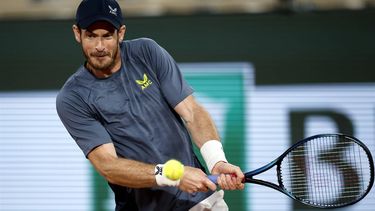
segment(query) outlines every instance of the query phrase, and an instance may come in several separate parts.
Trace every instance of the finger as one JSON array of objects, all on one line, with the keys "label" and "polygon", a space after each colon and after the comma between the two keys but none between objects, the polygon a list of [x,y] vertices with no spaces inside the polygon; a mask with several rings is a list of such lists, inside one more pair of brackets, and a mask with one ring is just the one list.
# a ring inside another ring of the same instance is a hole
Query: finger
[{"label": "finger", "polygon": [[200,185],[202,186],[198,186],[198,191],[203,192],[207,192],[208,190],[208,188],[204,185]]},{"label": "finger", "polygon": [[218,188],[217,187],[211,180],[207,179],[205,180],[204,181],[204,185],[209,189],[213,191],[214,191]]},{"label": "finger", "polygon": [[237,183],[239,184],[243,184],[243,182],[245,178],[244,174],[243,174],[241,170],[237,175]]},{"label": "finger", "polygon": [[194,193],[198,192],[198,188],[194,186],[192,187],[187,191],[191,194],[195,194]]},{"label": "finger", "polygon": [[237,185],[237,189],[239,190],[243,190],[245,186],[244,183],[239,184],[241,185]]},{"label": "finger", "polygon": [[241,170],[240,171],[240,175],[235,177],[236,181],[234,181],[236,186],[236,189],[240,190],[244,189],[245,186],[243,180],[244,182],[244,176]]},{"label": "finger", "polygon": [[197,192],[198,191],[193,190],[189,190],[188,193],[193,194]]},{"label": "finger", "polygon": [[209,190],[205,185],[205,187],[201,189],[201,192],[207,192]]},{"label": "finger", "polygon": [[231,176],[233,175],[226,175],[226,179],[228,186],[230,190],[234,190],[236,189],[237,179],[238,178]]},{"label": "finger", "polygon": [[241,184],[244,179],[245,176],[244,175],[240,168],[236,166],[234,169],[234,174],[236,177],[236,181],[237,179],[236,183],[239,185]]},{"label": "finger", "polygon": [[228,190],[229,188],[229,187],[226,180],[226,176],[225,174],[221,174],[219,177],[218,182],[221,188],[225,190]]}]

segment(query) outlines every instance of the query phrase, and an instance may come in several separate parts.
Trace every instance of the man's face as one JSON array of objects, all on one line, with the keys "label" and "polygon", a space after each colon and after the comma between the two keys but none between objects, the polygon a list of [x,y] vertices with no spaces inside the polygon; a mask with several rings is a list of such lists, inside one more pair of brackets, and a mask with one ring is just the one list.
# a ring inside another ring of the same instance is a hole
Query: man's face
[{"label": "man's face", "polygon": [[96,71],[107,72],[111,72],[114,67],[120,62],[119,47],[119,36],[118,31],[109,23],[104,21],[100,21],[93,24],[86,29],[80,30],[80,41],[84,55],[87,60],[87,67],[92,70]]}]

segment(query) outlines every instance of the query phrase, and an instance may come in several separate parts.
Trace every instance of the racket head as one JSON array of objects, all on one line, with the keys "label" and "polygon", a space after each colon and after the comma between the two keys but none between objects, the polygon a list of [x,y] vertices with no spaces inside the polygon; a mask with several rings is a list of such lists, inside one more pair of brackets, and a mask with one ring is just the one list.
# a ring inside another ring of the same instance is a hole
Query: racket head
[{"label": "racket head", "polygon": [[355,138],[344,134],[322,134],[307,138],[295,144],[278,158],[277,167],[277,171],[279,186],[285,194],[307,205],[320,208],[335,208],[347,206],[355,203],[361,200],[368,194],[372,187],[374,182],[374,166],[372,156],[368,148],[362,142]]}]

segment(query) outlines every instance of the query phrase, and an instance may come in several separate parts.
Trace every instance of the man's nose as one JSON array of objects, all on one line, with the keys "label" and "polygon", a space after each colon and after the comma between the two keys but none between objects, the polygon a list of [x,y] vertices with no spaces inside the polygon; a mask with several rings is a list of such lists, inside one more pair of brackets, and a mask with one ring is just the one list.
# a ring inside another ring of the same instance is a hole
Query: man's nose
[{"label": "man's nose", "polygon": [[102,40],[100,38],[97,43],[95,49],[96,47],[96,50],[100,52],[105,50],[105,47]]}]

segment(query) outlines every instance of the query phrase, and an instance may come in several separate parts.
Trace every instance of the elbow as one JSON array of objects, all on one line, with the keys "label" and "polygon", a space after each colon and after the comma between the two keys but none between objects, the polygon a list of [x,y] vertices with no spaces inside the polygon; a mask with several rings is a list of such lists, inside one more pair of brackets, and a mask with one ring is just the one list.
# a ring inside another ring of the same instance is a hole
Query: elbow
[{"label": "elbow", "polygon": [[116,166],[116,160],[110,160],[112,161],[103,162],[98,165],[94,165],[94,166],[96,170],[104,179],[110,183],[115,184],[119,183],[116,180],[116,170],[115,172]]},{"label": "elbow", "polygon": [[113,174],[113,171],[109,168],[104,168],[100,170],[99,173],[103,176],[105,180],[109,182],[109,183],[116,184],[115,178]]},{"label": "elbow", "polygon": [[107,182],[113,184],[120,185],[118,181],[113,178],[115,177],[104,177]]},{"label": "elbow", "polygon": [[116,184],[116,173],[117,175],[116,169],[118,165],[119,167],[119,158],[118,158],[113,145],[112,143],[108,144],[104,144],[98,147],[93,150],[88,154],[88,158],[98,173],[102,176],[108,181]]},{"label": "elbow", "polygon": [[105,180],[112,184],[119,184],[118,177],[115,175],[117,174],[116,169],[116,161],[111,161],[113,162],[105,163],[102,167],[100,171],[99,171],[101,175],[105,178]]}]

